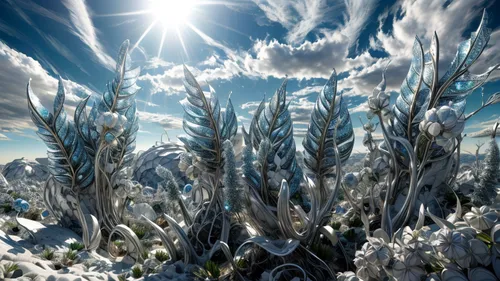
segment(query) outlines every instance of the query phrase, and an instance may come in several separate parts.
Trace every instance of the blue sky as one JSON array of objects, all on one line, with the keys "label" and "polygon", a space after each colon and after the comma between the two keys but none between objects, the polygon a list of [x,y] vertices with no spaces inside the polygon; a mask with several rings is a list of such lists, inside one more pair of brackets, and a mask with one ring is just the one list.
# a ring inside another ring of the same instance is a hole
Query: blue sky
[{"label": "blue sky", "polygon": [[[345,0],[207,0],[194,0],[194,7],[188,11],[162,11],[153,1],[123,0],[39,0],[3,0],[0,4],[0,164],[22,157],[33,158],[45,156],[46,147],[37,137],[28,114],[25,91],[27,80],[32,78],[32,87],[45,105],[50,106],[56,92],[57,76],[63,77],[67,93],[67,109],[71,114],[81,97],[100,94],[112,76],[113,63],[120,44],[127,38],[136,47],[132,54],[135,63],[143,68],[139,83],[142,89],[137,96],[140,120],[137,149],[146,149],[158,141],[165,129],[172,139],[182,133],[182,109],[178,101],[184,98],[182,83],[182,63],[186,64],[205,88],[207,82],[214,87],[223,105],[230,92],[241,124],[248,124],[252,112],[261,99],[272,95],[285,76],[289,76],[288,93],[298,145],[301,139],[318,92],[334,67],[339,74],[339,86],[348,102],[357,137],[355,150],[363,151],[359,117],[365,118],[367,97],[380,80],[382,70],[390,58],[391,64],[387,72],[388,90],[393,91],[392,103],[408,70],[414,36],[418,35],[427,50],[434,30],[438,33],[441,45],[441,70],[445,70],[455,54],[457,44],[467,38],[478,26],[484,7],[489,13],[492,32],[488,48],[471,71],[479,73],[500,60],[500,1],[473,1],[463,0],[447,1],[427,0],[405,1]],[[465,132],[469,134],[488,128],[499,119],[500,104],[483,111],[468,122]],[[485,97],[500,90],[500,70],[493,73],[484,88]],[[480,89],[469,97],[466,111],[470,112],[480,105]],[[463,149],[472,151],[480,138],[466,138]],[[173,23],[181,14],[184,18]],[[142,36],[151,25],[149,32]]]}]

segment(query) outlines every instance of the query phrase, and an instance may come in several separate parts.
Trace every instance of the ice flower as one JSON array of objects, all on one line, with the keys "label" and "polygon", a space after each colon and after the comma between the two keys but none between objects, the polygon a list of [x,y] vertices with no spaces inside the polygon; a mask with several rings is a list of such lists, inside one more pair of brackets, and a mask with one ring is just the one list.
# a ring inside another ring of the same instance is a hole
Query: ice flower
[{"label": "ice flower", "polygon": [[447,259],[454,260],[462,267],[466,268],[469,266],[471,259],[468,242],[464,234],[460,233],[461,232],[451,230],[447,228],[443,228],[438,231],[434,236],[431,244],[436,250],[438,252],[444,255]]},{"label": "ice flower", "polygon": [[375,89],[373,93],[368,99],[368,105],[370,109],[370,111],[376,114],[381,113],[387,111],[390,103],[390,96],[383,91],[376,89]]},{"label": "ice flower", "polygon": [[364,246],[363,244],[363,248],[365,248],[365,257],[368,262],[374,265],[380,266],[380,265],[384,266],[388,265],[392,255],[390,250],[387,244],[380,238],[367,237],[368,241]]},{"label": "ice flower", "polygon": [[24,213],[28,211],[30,207],[30,204],[26,201],[20,198],[18,198],[13,202],[12,206],[15,211],[20,213]]},{"label": "ice flower", "polygon": [[409,257],[401,254],[396,260],[393,266],[393,275],[395,280],[406,281],[420,281],[422,277],[426,274],[421,262],[413,258],[407,258]]},{"label": "ice flower", "polygon": [[96,128],[99,133],[105,132],[104,138],[107,143],[111,145],[116,145],[117,143],[116,139],[123,133],[124,129],[127,119],[124,115],[119,114],[115,112],[106,112],[99,116],[96,121]]},{"label": "ice flower", "polygon": [[366,252],[368,248],[369,243],[365,243],[361,249],[362,250],[356,251],[355,256],[354,263],[357,269],[356,271],[356,275],[363,280],[368,280],[371,278],[377,278],[379,275],[379,267],[367,261],[366,256]]},{"label": "ice flower", "polygon": [[466,213],[463,217],[467,224],[474,228],[478,230],[485,230],[489,229],[494,226],[498,219],[496,212],[490,210],[490,208],[486,206],[483,206],[479,208],[475,207],[472,207],[471,212]]},{"label": "ice flower", "polygon": [[281,167],[283,159],[282,159],[276,154],[274,158],[274,163],[276,167],[274,171],[268,171],[268,176],[269,180],[268,180],[271,187],[280,187],[283,180],[283,179],[288,180],[290,175],[290,172],[286,170],[281,169]]},{"label": "ice flower", "polygon": [[179,158],[179,162],[178,166],[180,171],[186,174],[186,175],[189,179],[194,180],[201,174],[200,170],[196,165],[197,160],[196,159],[192,154],[187,152],[184,152],[180,154]]},{"label": "ice flower", "polygon": [[453,109],[449,106],[442,106],[438,108],[433,108],[429,110],[425,113],[424,119],[420,122],[419,127],[420,131],[425,133],[430,136],[435,138],[437,144],[446,148],[449,147],[450,139],[454,138],[460,135],[464,128],[465,122],[463,114],[460,114]]}]

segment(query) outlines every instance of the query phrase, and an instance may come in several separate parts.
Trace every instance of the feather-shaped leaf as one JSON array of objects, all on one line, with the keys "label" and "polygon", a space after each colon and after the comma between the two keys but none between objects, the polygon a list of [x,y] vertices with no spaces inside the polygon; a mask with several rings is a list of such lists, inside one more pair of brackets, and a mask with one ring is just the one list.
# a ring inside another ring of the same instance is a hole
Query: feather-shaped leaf
[{"label": "feather-shaped leaf", "polygon": [[258,150],[260,144],[264,137],[263,133],[260,130],[259,125],[258,127],[259,117],[265,108],[266,103],[264,98],[259,105],[254,114],[250,127],[250,134],[252,142],[254,149]]},{"label": "feather-shaped leaf", "polygon": [[[269,179],[270,190],[279,191],[281,184],[283,177],[290,185],[290,190],[291,196],[297,192],[299,187],[300,181],[302,177],[302,172],[296,161],[295,155],[296,149],[295,142],[293,136],[293,125],[286,101],[286,90],[287,80],[285,80],[273,96],[271,100],[259,114],[258,120],[255,124],[255,129],[251,132],[258,134],[258,139],[268,138],[271,143],[272,148],[267,157],[267,171],[268,176],[264,177]],[[274,177],[267,177],[273,172]]]},{"label": "feather-shaped leaf", "polygon": [[455,109],[458,113],[462,114],[465,110],[466,100],[469,95],[475,90],[483,85],[486,81],[491,73],[496,70],[500,65],[496,65],[491,67],[485,72],[478,75],[470,73],[467,71],[462,75],[455,79],[446,89],[443,93],[438,102],[438,106],[453,104],[450,106]]},{"label": "feather-shaped leaf", "polygon": [[222,122],[220,106],[217,97],[212,93],[209,97],[205,94],[196,80],[189,70],[184,65],[184,77],[185,75],[184,85],[187,93],[187,97],[181,101],[183,107],[185,112],[184,115],[183,128],[187,135],[179,138],[191,152],[200,158],[209,169],[215,169],[220,167],[222,161],[221,148],[221,124]]},{"label": "feather-shaped leaf", "polygon": [[140,88],[136,84],[136,82],[140,73],[140,67],[132,68],[131,59],[128,52],[129,46],[129,41],[127,40],[122,43],[119,53],[116,68],[116,75],[114,79],[111,83],[108,83],[107,91],[104,92],[99,108],[100,113],[108,111],[124,114],[135,102],[134,96]]},{"label": "feather-shaped leaf", "polygon": [[[422,120],[428,105],[430,98],[430,91],[426,84],[431,85],[433,74],[431,70],[424,72],[425,66],[430,66],[432,61],[432,57],[429,53],[425,58],[423,50],[420,40],[416,36],[413,48],[413,58],[407,75],[400,89],[400,93],[393,108],[394,117],[394,130],[397,136],[407,136],[410,132],[415,137],[418,133],[418,123]],[[424,81],[424,74],[426,78]]]},{"label": "feather-shaped leaf", "polygon": [[470,67],[479,57],[487,45],[490,38],[491,29],[487,28],[488,20],[488,15],[484,10],[481,22],[477,30],[471,33],[471,37],[464,41],[459,44],[457,52],[449,68],[445,74],[440,80],[440,85],[444,84],[451,79]]},{"label": "feather-shaped leaf", "polygon": [[49,170],[56,181],[70,188],[77,189],[85,189],[93,183],[94,177],[94,172],[92,162],[87,152],[83,143],[78,134],[73,122],[68,118],[64,108],[65,93],[61,78],[60,78],[58,91],[54,103],[54,116],[40,103],[38,98],[33,92],[29,82],[27,88],[28,106],[32,120],[38,129],[37,133],[48,147]]},{"label": "feather-shaped leaf", "polygon": [[135,156],[131,153],[136,149],[136,136],[139,129],[139,119],[136,113],[136,105],[135,100],[124,114],[128,121],[125,125],[124,132],[118,139],[118,143],[116,151],[119,153],[116,159],[118,165],[118,169],[130,165]]},{"label": "feather-shaped leaf", "polygon": [[96,128],[95,122],[97,118],[97,107],[95,103],[93,105],[89,115],[87,115],[86,107],[89,100],[90,96],[81,101],[76,108],[74,115],[74,122],[80,136],[85,144],[85,148],[92,158],[96,152],[99,135]]},{"label": "feather-shaped leaf", "polygon": [[[329,173],[336,164],[332,142],[336,141],[340,154],[340,158],[342,162],[346,161],[349,157],[354,145],[354,136],[353,129],[349,113],[341,95],[337,95],[337,79],[336,72],[334,71],[320,93],[318,97],[311,116],[307,133],[303,141],[304,150],[304,162],[307,168],[314,172],[318,177],[322,177]],[[334,135],[336,126],[338,132]]]},{"label": "feather-shaped leaf", "polygon": [[[99,113],[110,112],[115,112],[126,117],[127,121],[124,125],[124,131],[117,137],[118,145],[112,149],[111,156],[118,169],[130,164],[133,157],[132,153],[135,149],[136,143],[136,136],[138,129],[138,119],[136,107],[135,95],[140,88],[136,84],[140,71],[140,67],[132,68],[131,59],[129,53],[129,42],[127,39],[121,46],[117,61],[115,79],[110,83],[108,83],[108,90],[104,92],[98,108]],[[89,117],[89,121],[95,121],[96,117],[91,111]],[[91,136],[98,145],[99,137],[94,138],[95,133],[91,132]]]},{"label": "feather-shaped leaf", "polygon": [[498,64],[482,74],[476,75],[467,72],[471,65],[474,64],[486,47],[490,38],[491,29],[487,28],[488,18],[486,11],[484,11],[481,22],[477,30],[471,33],[471,37],[459,44],[457,52],[449,68],[443,77],[439,81],[440,88],[439,92],[438,100],[434,101],[435,105],[447,105],[452,102],[452,107],[462,113],[465,109],[466,99],[474,90],[484,84],[491,72],[498,68]]},{"label": "feather-shaped leaf", "polygon": [[237,117],[232,103],[230,98],[229,98],[226,106],[224,114],[222,116],[223,119],[221,132],[221,136],[223,140],[232,140],[235,135],[237,134],[237,130],[238,126]]}]

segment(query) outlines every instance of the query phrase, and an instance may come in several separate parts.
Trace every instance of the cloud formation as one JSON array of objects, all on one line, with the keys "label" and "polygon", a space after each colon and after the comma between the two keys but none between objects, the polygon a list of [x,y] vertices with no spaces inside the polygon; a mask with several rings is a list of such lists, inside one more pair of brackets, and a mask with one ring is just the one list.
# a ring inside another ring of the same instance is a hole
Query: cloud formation
[{"label": "cloud formation", "polygon": [[78,37],[90,50],[100,63],[112,71],[116,64],[113,58],[108,55],[99,40],[91,18],[91,13],[84,0],[63,0],[64,6],[68,9],[70,21],[72,25],[71,33]]},{"label": "cloud formation", "polygon": [[[11,48],[0,40],[0,65],[2,65],[3,69],[0,75],[0,85],[2,85],[2,101],[0,104],[0,132],[19,133],[24,129],[35,128],[31,121],[27,106],[26,87],[30,78],[31,84],[33,90],[47,108],[52,108],[53,100],[57,91],[57,79],[49,75],[47,71],[42,67],[38,61],[26,55]],[[92,95],[92,91],[86,87],[69,80],[63,80],[66,91],[66,108],[68,114],[72,114],[77,103],[83,96]]]}]

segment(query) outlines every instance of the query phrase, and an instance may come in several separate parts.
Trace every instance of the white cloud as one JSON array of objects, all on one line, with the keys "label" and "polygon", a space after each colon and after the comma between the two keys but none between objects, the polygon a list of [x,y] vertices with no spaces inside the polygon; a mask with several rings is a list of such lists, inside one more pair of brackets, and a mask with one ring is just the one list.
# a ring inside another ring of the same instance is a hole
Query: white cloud
[{"label": "white cloud", "polygon": [[11,139],[9,138],[5,135],[1,133],[0,134],[0,141],[8,141]]},{"label": "white cloud", "polygon": [[[0,78],[0,87],[2,90],[2,101],[0,104],[0,132],[13,132],[20,133],[22,130],[35,127],[30,119],[27,105],[26,86],[30,78],[32,89],[46,107],[50,110],[57,90],[58,80],[48,74],[46,70],[41,66],[39,62],[28,56],[11,48],[4,43],[0,41],[0,63],[3,68]],[[84,86],[69,80],[63,80],[66,91],[66,104],[65,108],[71,116],[77,103],[81,97],[93,94],[91,90]]]},{"label": "white cloud", "polygon": [[313,94],[318,94],[322,90],[324,86],[308,86],[306,87],[301,89],[297,91],[291,93],[292,96],[297,97],[304,97],[309,96]]},{"label": "white cloud", "polygon": [[181,129],[182,127],[182,123],[183,119],[181,118],[166,114],[153,113],[142,111],[138,111],[137,113],[139,117],[139,119],[143,122],[154,123],[160,125],[165,129]]},{"label": "white cloud", "polygon": [[100,63],[112,71],[116,64],[113,58],[108,55],[104,49],[98,38],[96,30],[92,22],[91,14],[86,4],[85,0],[63,0],[64,6],[68,9],[71,23],[73,28],[69,30],[82,41],[89,48]]},{"label": "white cloud", "polygon": [[[184,74],[183,65],[177,65],[166,62],[157,61],[155,65],[164,72],[157,74],[153,74],[145,73],[139,77],[139,80],[149,85],[150,94],[154,94],[163,93],[167,95],[176,95],[184,93],[185,91],[183,84]],[[188,66],[188,68],[201,86],[206,86],[206,82],[211,83],[212,81],[223,80],[230,80],[235,77],[240,75],[240,69],[238,65],[231,60],[227,60],[220,64],[214,61],[209,57],[204,65],[211,64],[211,67],[207,67],[201,68]]]}]

